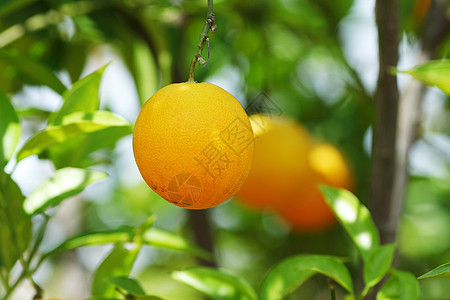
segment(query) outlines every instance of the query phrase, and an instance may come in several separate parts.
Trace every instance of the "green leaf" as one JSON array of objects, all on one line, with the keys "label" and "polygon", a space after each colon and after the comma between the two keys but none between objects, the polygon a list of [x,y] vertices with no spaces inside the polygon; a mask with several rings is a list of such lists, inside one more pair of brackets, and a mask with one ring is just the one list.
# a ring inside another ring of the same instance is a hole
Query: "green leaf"
[{"label": "green leaf", "polygon": [[21,8],[34,2],[39,1],[37,0],[2,0],[2,2],[0,2],[0,16],[4,16]]},{"label": "green leaf", "polygon": [[77,248],[86,246],[106,244],[119,243],[131,242],[134,235],[133,229],[127,228],[121,228],[119,229],[87,233],[69,239],[63,242],[55,248],[45,253],[43,256],[44,259],[48,257],[64,251],[68,251]]},{"label": "green leaf", "polygon": [[[11,177],[0,169],[0,266],[4,266],[7,270],[11,269],[24,250],[28,247],[30,240],[32,227],[31,226],[31,218],[24,214],[22,207],[24,198],[18,185],[13,181]],[[13,241],[12,230],[14,230],[19,250]]]},{"label": "green leaf", "polygon": [[388,272],[392,262],[394,256],[395,248],[395,244],[390,244],[388,245],[384,245],[376,248],[369,254],[368,259],[365,263],[364,268],[364,281],[366,286],[365,289],[366,290],[376,285]]},{"label": "green leaf", "polygon": [[447,60],[432,61],[422,65],[414,67],[414,68],[407,71],[398,71],[401,73],[406,73],[410,75],[428,85],[435,86],[439,88],[448,95],[450,95],[450,59],[445,59]]},{"label": "green leaf", "polygon": [[22,75],[35,84],[41,85],[45,85],[51,88],[57,92],[57,93],[61,94],[67,89],[54,73],[50,70],[46,66],[35,60],[26,56],[15,49],[11,51],[11,50],[4,49],[0,48],[0,60],[4,61],[8,64],[14,65],[19,71]]},{"label": "green leaf", "polygon": [[145,42],[139,39],[135,39],[132,44],[132,48],[133,56],[132,54],[133,65],[132,63],[133,74],[138,92],[141,105],[143,105],[147,100],[152,95],[157,91],[158,87],[158,82],[157,71],[153,56],[149,48],[145,43]]},{"label": "green leaf", "polygon": [[[165,299],[155,296],[145,295],[147,296],[136,296],[132,299],[137,300],[163,300]],[[87,299],[88,300],[118,300],[118,298],[117,297],[113,298],[101,297],[92,297]]]},{"label": "green leaf", "polygon": [[124,276],[127,277],[131,271],[132,268],[140,249],[140,246],[133,244],[133,249],[128,249],[122,244],[117,244],[97,269],[93,277],[91,292],[93,296],[110,297],[117,297],[117,292],[115,291],[115,287],[108,279],[112,277]]},{"label": "green leaf", "polygon": [[332,279],[353,295],[353,285],[350,274],[342,262],[336,257],[316,255],[297,255],[283,260],[272,268],[263,280],[260,291],[260,300],[275,300],[282,299],[297,288],[310,277],[315,274],[319,273]]},{"label": "green leaf", "polygon": [[49,207],[58,205],[63,200],[79,193],[91,183],[98,181],[107,177],[107,174],[103,172],[95,170],[90,170],[71,168],[64,168],[56,171],[53,177],[44,182],[33,191],[24,201],[24,209],[27,214],[31,215],[43,212],[43,211]]},{"label": "green leaf", "polygon": [[187,284],[194,288],[203,294],[215,300],[256,300],[257,297],[255,292],[248,282],[243,279],[216,269],[204,267],[193,267],[195,268],[190,268],[183,271],[177,271],[172,273],[173,278],[179,281]]},{"label": "green leaf", "polygon": [[101,78],[104,71],[108,65],[105,65],[96,71],[76,82],[75,82],[70,90],[66,90],[63,95],[64,102],[61,108],[49,117],[49,124],[54,125],[61,125],[64,117],[72,113],[79,112],[89,112],[91,113],[98,110],[100,105],[99,92],[99,87]]},{"label": "green leaf", "polygon": [[115,277],[110,277],[108,280],[117,287],[131,295],[138,296],[146,296],[145,292],[141,286],[138,281],[132,278],[124,276],[119,276]]},{"label": "green leaf", "polygon": [[106,111],[97,111],[92,113],[77,112],[64,117],[61,125],[55,126],[49,126],[32,136],[19,151],[17,155],[17,160],[18,162],[31,155],[38,154],[56,145],[65,143],[74,138],[87,138],[93,133],[103,130],[115,127],[120,127],[130,133],[132,132],[131,126],[122,118],[116,115]]},{"label": "green leaf", "polygon": [[7,96],[0,90],[0,169],[3,169],[9,160],[12,156],[16,148],[20,138],[21,132],[21,128],[17,114],[13,106]]},{"label": "green leaf", "polygon": [[112,146],[121,138],[131,133],[131,126],[114,126],[90,133],[87,135],[82,135],[71,139],[64,143],[53,146],[49,151],[49,156],[57,168],[70,167],[78,167],[83,168],[91,164],[88,154],[100,149],[103,149]]},{"label": "green leaf", "polygon": [[418,279],[422,279],[436,277],[450,277],[450,262],[443,264],[428,272],[418,277]]},{"label": "green leaf", "polygon": [[325,197],[327,203],[331,208],[346,231],[360,252],[364,261],[367,261],[372,250],[373,249],[379,246],[379,235],[376,227],[371,217],[369,210],[359,201],[357,197],[347,190],[334,188],[322,185],[320,188]]},{"label": "green leaf", "polygon": [[417,300],[419,296],[419,285],[417,279],[411,273],[403,271],[397,271],[393,270],[392,277],[389,278],[378,293],[375,300]]},{"label": "green leaf", "polygon": [[192,254],[207,260],[211,260],[211,254],[208,252],[190,243],[182,237],[170,232],[166,231],[153,227],[145,231],[143,235],[143,243],[149,245],[157,247],[166,248],[176,250],[184,251]]}]

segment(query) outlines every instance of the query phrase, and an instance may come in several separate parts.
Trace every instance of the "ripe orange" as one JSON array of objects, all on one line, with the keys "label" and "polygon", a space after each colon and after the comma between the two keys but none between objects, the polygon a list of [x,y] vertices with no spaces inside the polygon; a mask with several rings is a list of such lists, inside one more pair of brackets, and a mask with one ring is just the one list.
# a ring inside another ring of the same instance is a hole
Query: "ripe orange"
[{"label": "ripe orange", "polygon": [[284,203],[276,208],[281,216],[294,230],[304,232],[317,232],[326,230],[336,223],[334,215],[325,200],[318,187],[319,183],[351,190],[353,189],[352,175],[349,167],[344,158],[338,149],[332,145],[327,143],[321,143],[314,146],[308,156],[308,160],[311,171],[311,177],[315,182],[305,191],[293,198],[289,199]]},{"label": "ripe orange", "polygon": [[286,118],[272,118],[262,115],[252,115],[250,119],[255,135],[255,149],[252,168],[246,181],[236,196],[238,200],[250,208],[259,209],[270,208],[289,224],[294,231],[307,232],[315,232],[322,231],[332,226],[336,221],[333,213],[326,203],[318,188],[318,184],[323,184],[350,189],[352,188],[352,178],[349,168],[341,154],[334,146],[324,143],[316,144],[305,129],[294,121]]},{"label": "ripe orange", "polygon": [[286,118],[276,117],[270,117],[260,114],[250,116],[250,120],[255,136],[255,149],[251,171],[246,181],[237,194],[237,198],[248,207],[256,209],[262,209],[275,206],[289,199],[294,198],[304,188],[310,184],[307,182],[311,181],[308,163],[308,154],[312,145],[311,137],[305,129],[294,121]]},{"label": "ripe orange", "polygon": [[135,125],[133,137],[133,149],[136,162],[142,176],[148,185],[163,198],[178,206],[191,209],[201,209],[213,207],[225,201],[235,194],[245,180],[250,170],[253,153],[253,134],[248,117],[239,102],[229,93],[217,86],[207,83],[186,82],[168,85],[157,92],[145,103],[140,112]]}]

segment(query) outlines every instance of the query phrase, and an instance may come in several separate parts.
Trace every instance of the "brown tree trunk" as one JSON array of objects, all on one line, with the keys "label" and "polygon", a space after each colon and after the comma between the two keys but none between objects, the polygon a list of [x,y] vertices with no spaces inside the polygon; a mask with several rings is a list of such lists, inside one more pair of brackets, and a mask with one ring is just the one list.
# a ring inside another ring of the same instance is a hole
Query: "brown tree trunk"
[{"label": "brown tree trunk", "polygon": [[378,29],[379,57],[379,72],[378,83],[375,97],[376,113],[373,136],[372,159],[372,169],[369,205],[375,222],[380,232],[380,237],[383,244],[395,241],[401,205],[401,198],[397,198],[400,190],[403,190],[403,180],[399,180],[399,170],[397,166],[397,146],[396,142],[397,134],[399,99],[399,94],[397,86],[397,77],[388,72],[391,67],[396,67],[398,62],[399,28],[399,0],[376,0],[376,21]]}]

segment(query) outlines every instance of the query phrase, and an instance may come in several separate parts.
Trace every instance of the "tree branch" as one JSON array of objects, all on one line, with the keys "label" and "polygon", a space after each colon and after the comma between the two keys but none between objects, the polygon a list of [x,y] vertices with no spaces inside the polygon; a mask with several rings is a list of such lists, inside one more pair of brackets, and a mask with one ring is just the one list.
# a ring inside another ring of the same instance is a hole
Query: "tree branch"
[{"label": "tree branch", "polygon": [[[211,253],[214,259],[214,242],[212,238],[211,225],[209,218],[208,210],[189,210],[188,214],[189,218],[189,222],[194,236],[195,243],[202,248]],[[216,263],[215,260],[208,261],[202,260],[199,262],[204,266],[216,267]]]},{"label": "tree branch", "polygon": [[[397,188],[394,192],[395,199],[401,199],[403,196],[403,192],[407,177],[408,165],[408,154],[411,146],[418,136],[418,131],[421,119],[421,107],[426,88],[419,80],[412,79],[409,85],[400,98],[397,141],[397,156],[398,172],[396,179],[398,183]],[[447,0],[433,0],[430,6],[422,34],[422,49],[418,59],[417,63],[421,64],[433,58],[437,47],[450,31],[450,21],[446,14]]]},{"label": "tree branch", "polygon": [[376,108],[376,113],[373,138],[372,157],[372,169],[369,205],[375,222],[380,232],[380,237],[383,244],[395,241],[401,206],[401,199],[396,198],[396,191],[403,188],[396,179],[398,172],[396,157],[397,149],[396,143],[399,100],[399,94],[397,86],[397,76],[389,73],[389,68],[397,66],[398,61],[399,29],[399,0],[376,0],[376,20],[378,31],[379,55],[379,73],[377,89],[375,94]]}]

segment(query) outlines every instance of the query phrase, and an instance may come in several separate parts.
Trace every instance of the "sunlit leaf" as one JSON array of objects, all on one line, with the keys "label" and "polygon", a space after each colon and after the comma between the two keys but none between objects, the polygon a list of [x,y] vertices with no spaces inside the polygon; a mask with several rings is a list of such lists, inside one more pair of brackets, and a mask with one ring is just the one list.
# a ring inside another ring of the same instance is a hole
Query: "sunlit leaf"
[{"label": "sunlit leaf", "polygon": [[379,246],[379,234],[368,209],[359,201],[357,197],[347,190],[334,188],[326,186],[320,186],[321,189],[325,197],[326,201],[333,211],[344,228],[359,250],[365,262],[367,261],[372,250],[373,249]]},{"label": "sunlit leaf", "polygon": [[141,286],[138,281],[133,278],[128,277],[124,276],[119,276],[115,277],[110,277],[108,280],[118,288],[126,292],[131,295],[136,296],[146,296],[145,292]]},{"label": "sunlit leaf", "polygon": [[260,300],[275,300],[282,299],[297,288],[311,276],[318,273],[326,276],[334,280],[351,294],[353,294],[353,285],[349,271],[339,259],[335,257],[316,255],[297,255],[284,260],[271,269],[264,279],[260,291]]},{"label": "sunlit leaf", "polygon": [[392,275],[385,283],[381,289],[376,296],[376,300],[417,300],[419,296],[419,285],[417,279],[411,273],[402,271],[393,271]]},{"label": "sunlit leaf", "polygon": [[212,255],[208,252],[190,243],[182,237],[173,233],[166,231],[153,227],[152,227],[143,234],[143,243],[149,245],[157,247],[166,248],[176,250],[184,251],[195,255],[204,259],[210,260]]},{"label": "sunlit leaf", "polygon": [[172,273],[173,278],[179,281],[187,284],[194,288],[203,294],[215,300],[256,300],[257,298],[256,293],[245,279],[232,275],[216,269],[203,267],[195,267],[182,271],[177,271]]},{"label": "sunlit leaf", "polygon": [[17,162],[33,154],[39,154],[53,146],[67,142],[74,138],[84,137],[88,137],[90,134],[113,127],[120,127],[131,133],[133,128],[122,118],[107,111],[97,111],[92,113],[77,112],[64,117],[61,125],[55,126],[48,126],[43,130],[37,133],[30,138],[20,150],[17,155]]},{"label": "sunlit leaf", "polygon": [[26,213],[31,215],[42,212],[49,207],[57,205],[63,200],[79,193],[87,186],[92,183],[98,181],[107,177],[107,174],[103,172],[95,170],[91,170],[71,168],[58,169],[52,178],[44,182],[33,191],[25,200],[23,205]]},{"label": "sunlit leaf", "polygon": [[[0,266],[2,266],[9,270],[13,267],[15,263],[25,249],[27,248],[30,241],[31,233],[31,218],[23,213],[22,205],[24,198],[20,189],[17,184],[13,181],[11,177],[0,169]],[[11,230],[14,230],[19,250],[13,240]]]},{"label": "sunlit leaf", "polygon": [[124,244],[117,244],[97,269],[94,274],[91,289],[91,293],[93,296],[110,297],[117,297],[117,293],[115,289],[115,285],[109,281],[109,278],[114,277],[123,276],[128,277],[138,254],[140,249],[138,245],[133,244],[131,249],[126,248]]},{"label": "sunlit leaf", "polygon": [[54,73],[44,65],[37,61],[24,55],[17,51],[12,51],[0,48],[0,60],[4,60],[8,64],[14,65],[20,72],[21,74],[35,84],[40,85],[45,85],[51,88],[57,92],[57,93],[62,94],[66,89],[66,88]]},{"label": "sunlit leaf", "polygon": [[121,138],[131,133],[131,126],[113,126],[84,135],[72,138],[64,143],[52,146],[49,150],[49,157],[53,162],[57,168],[70,167],[78,167],[83,168],[90,164],[91,160],[90,159],[89,154],[97,150],[112,147]]},{"label": "sunlit leaf", "polygon": [[0,170],[4,167],[12,156],[16,148],[20,138],[21,132],[21,128],[18,117],[14,108],[10,101],[4,93],[0,90]]},{"label": "sunlit leaf", "polygon": [[389,269],[391,265],[394,255],[395,249],[395,245],[390,244],[388,245],[384,245],[374,249],[369,255],[367,260],[364,265],[364,281],[367,289],[374,286],[385,276]]},{"label": "sunlit leaf", "polygon": [[439,88],[443,91],[448,95],[450,95],[450,59],[445,59],[447,60],[433,61],[429,62],[425,64],[421,65],[407,71],[399,71],[403,73],[411,74],[410,75],[428,85],[435,86]]},{"label": "sunlit leaf", "polygon": [[[143,296],[135,296],[134,295],[133,300],[166,300],[157,296],[147,295]],[[87,299],[85,300],[118,300],[118,298],[116,297],[112,298],[106,297],[99,297],[95,296]]]},{"label": "sunlit leaf", "polygon": [[49,124],[54,125],[61,125],[65,116],[77,112],[82,112],[91,113],[97,111],[99,108],[100,103],[99,94],[99,87],[101,78],[104,71],[108,65],[106,65],[80,80],[74,83],[71,89],[64,92],[63,97],[64,101],[62,107],[56,112],[49,117]]},{"label": "sunlit leaf", "polygon": [[81,247],[87,246],[107,244],[117,243],[121,243],[130,242],[134,235],[133,230],[129,228],[119,228],[119,229],[104,231],[87,233],[69,239],[63,242],[55,248],[47,252],[43,255],[44,259],[48,257],[64,251],[67,251]]},{"label": "sunlit leaf", "polygon": [[422,279],[436,277],[450,277],[450,262],[443,264],[428,272],[418,277],[418,279]]}]

